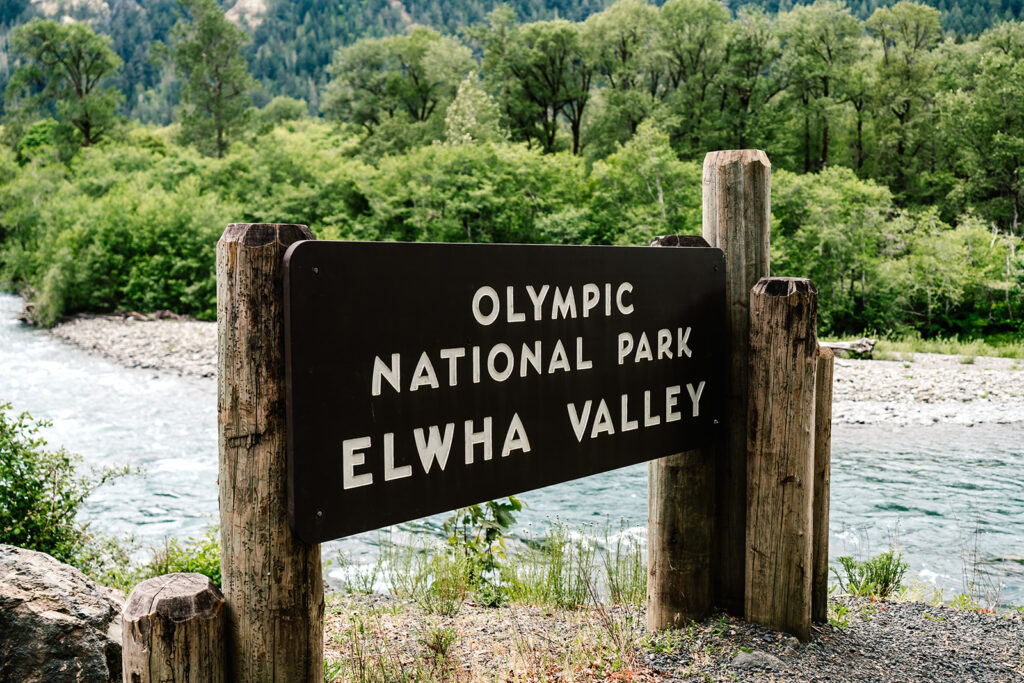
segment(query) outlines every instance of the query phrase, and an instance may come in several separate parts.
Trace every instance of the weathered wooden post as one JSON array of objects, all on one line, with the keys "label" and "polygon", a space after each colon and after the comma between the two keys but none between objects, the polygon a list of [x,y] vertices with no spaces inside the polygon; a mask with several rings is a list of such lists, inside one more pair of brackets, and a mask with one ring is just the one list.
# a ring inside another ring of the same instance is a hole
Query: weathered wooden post
[{"label": "weathered wooden post", "polygon": [[223,586],[228,606],[228,651],[230,680],[253,682],[293,682],[322,680],[324,599],[319,545],[309,545],[297,539],[289,528],[286,489],[286,435],[283,294],[283,255],[290,243],[314,238],[307,226],[287,224],[230,224],[217,245],[219,480]]},{"label": "weathered wooden post", "polygon": [[813,563],[812,586],[812,621],[822,623],[827,621],[829,530],[831,438],[832,395],[834,372],[834,354],[830,348],[820,345],[817,366],[815,400],[814,475],[813,500]]},{"label": "weathered wooden post", "polygon": [[722,439],[722,452],[715,457],[716,477],[716,548],[713,564],[713,603],[735,615],[742,615],[744,611],[747,449],[746,429],[748,365],[749,308],[751,287],[769,273],[769,233],[771,165],[765,153],[759,150],[728,150],[707,153],[703,167],[703,235],[710,246],[723,249],[726,261],[727,337],[725,351],[731,360],[729,380],[730,388],[725,410],[728,418]]},{"label": "weathered wooden post", "polygon": [[745,619],[792,633],[804,641],[810,638],[814,470],[816,371],[819,356],[816,334],[816,291],[806,278],[762,278],[752,290],[750,304],[750,357],[748,419],[748,443]]},{"label": "weathered wooden post", "polygon": [[[692,620],[701,620],[711,611],[711,559],[714,525],[714,481],[711,449],[695,449],[648,462],[648,558],[647,619],[648,629],[652,631],[668,628],[681,628]],[[700,236],[671,235],[657,238],[650,246],[683,247],[708,247],[707,242]]]},{"label": "weathered wooden post", "polygon": [[142,582],[132,590],[123,613],[122,650],[123,676],[125,683],[222,683],[227,680],[224,637],[225,615],[223,595],[204,574],[178,573],[156,577]]}]

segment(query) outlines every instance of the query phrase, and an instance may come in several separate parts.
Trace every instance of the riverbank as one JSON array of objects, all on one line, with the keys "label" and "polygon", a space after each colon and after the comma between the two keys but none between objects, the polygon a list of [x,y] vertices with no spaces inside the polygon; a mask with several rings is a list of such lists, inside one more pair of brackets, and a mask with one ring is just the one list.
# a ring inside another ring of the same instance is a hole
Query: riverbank
[{"label": "riverbank", "polygon": [[1019,613],[998,615],[911,602],[897,602],[848,597],[831,598],[832,614],[842,613],[839,624],[815,624],[809,643],[720,613],[681,630],[652,635],[645,631],[643,610],[634,606],[568,609],[516,606],[494,609],[465,603],[455,616],[426,615],[417,605],[385,595],[333,595],[328,598],[325,640],[326,681],[360,680],[359,671],[410,676],[421,681],[669,681],[690,680],[733,681],[1016,681],[1024,678],[1024,619]]},{"label": "riverbank", "polygon": [[[917,353],[893,354],[891,360],[870,360],[836,359],[833,422],[849,424],[886,424],[896,426],[942,423],[967,425],[1024,422],[1024,361],[1017,359]],[[187,320],[156,319],[132,316],[80,316],[56,326],[49,332],[55,337],[90,352],[107,357],[127,367],[141,368],[200,378],[216,378],[216,323]]]}]

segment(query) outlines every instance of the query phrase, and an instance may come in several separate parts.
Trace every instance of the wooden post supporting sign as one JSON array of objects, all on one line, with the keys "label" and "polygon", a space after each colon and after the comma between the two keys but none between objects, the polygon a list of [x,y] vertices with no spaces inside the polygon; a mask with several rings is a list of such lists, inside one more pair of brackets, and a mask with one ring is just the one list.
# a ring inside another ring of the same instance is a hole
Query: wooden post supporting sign
[{"label": "wooden post supporting sign", "polygon": [[[647,624],[650,631],[681,628],[693,620],[704,619],[711,611],[711,560],[714,526],[714,482],[712,462],[713,447],[687,451],[664,458],[648,461],[648,547]],[[708,247],[707,242],[700,236],[671,235],[657,238],[651,246],[674,247]]]},{"label": "wooden post supporting sign", "polygon": [[745,619],[792,633],[804,641],[810,638],[811,606],[814,469],[816,370],[819,356],[816,334],[816,291],[806,278],[762,278],[752,290],[750,304],[750,352],[748,420],[748,439]]},{"label": "wooden post supporting sign", "polygon": [[324,598],[319,545],[302,543],[289,528],[286,488],[286,422],[284,345],[283,256],[290,243],[314,238],[307,226],[287,224],[229,224],[217,246],[219,495],[221,528],[223,587],[228,606],[228,651],[230,680],[260,682],[297,682],[322,680]]},{"label": "wooden post supporting sign", "polygon": [[724,351],[730,359],[729,393],[725,413],[728,417],[721,440],[721,450],[716,457],[716,550],[713,565],[713,603],[735,615],[742,615],[744,610],[747,449],[746,432],[749,308],[751,286],[769,273],[770,163],[765,153],[759,150],[727,150],[707,153],[703,167],[703,235],[709,245],[723,250],[726,262],[726,340]]}]

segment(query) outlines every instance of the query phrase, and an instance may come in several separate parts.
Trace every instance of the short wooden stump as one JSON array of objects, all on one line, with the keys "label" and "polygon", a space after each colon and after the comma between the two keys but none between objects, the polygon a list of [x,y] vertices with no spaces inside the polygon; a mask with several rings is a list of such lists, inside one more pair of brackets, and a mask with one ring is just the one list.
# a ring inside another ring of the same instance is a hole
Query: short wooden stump
[{"label": "short wooden stump", "polygon": [[223,595],[208,577],[193,573],[176,573],[148,579],[134,588],[129,596],[123,616],[123,671],[125,683],[221,683],[226,680],[224,631],[226,610]]}]

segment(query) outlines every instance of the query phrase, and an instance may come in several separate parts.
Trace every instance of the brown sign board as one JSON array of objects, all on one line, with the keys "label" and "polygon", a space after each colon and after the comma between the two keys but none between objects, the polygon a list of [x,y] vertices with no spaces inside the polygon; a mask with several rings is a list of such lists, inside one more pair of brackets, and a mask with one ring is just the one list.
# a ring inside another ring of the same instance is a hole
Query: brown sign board
[{"label": "brown sign board", "polygon": [[285,349],[286,353],[289,515],[294,532],[307,543],[320,542],[701,447],[718,430],[726,388],[725,297],[724,257],[719,249],[303,241],[291,246],[285,256]]}]

